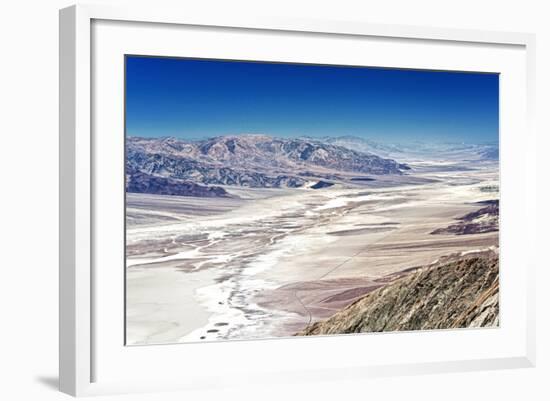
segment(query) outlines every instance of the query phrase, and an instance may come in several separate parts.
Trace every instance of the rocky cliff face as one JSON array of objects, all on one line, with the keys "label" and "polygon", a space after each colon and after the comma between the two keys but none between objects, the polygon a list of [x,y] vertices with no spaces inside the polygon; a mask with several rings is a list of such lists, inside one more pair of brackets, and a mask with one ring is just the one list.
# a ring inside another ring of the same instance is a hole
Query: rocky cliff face
[{"label": "rocky cliff face", "polygon": [[368,294],[326,320],[310,325],[297,335],[339,334],[369,332],[439,329],[493,326],[499,325],[499,307],[498,254],[492,251],[461,256],[453,256],[431,266],[418,269],[399,278],[387,285]]},{"label": "rocky cliff face", "polygon": [[127,138],[127,171],[143,173],[148,175],[190,181],[200,184],[213,185],[234,185],[252,187],[301,187],[309,181],[309,174],[320,177],[336,172],[353,172],[379,175],[384,174],[401,174],[407,167],[392,160],[334,145],[326,144],[311,140],[274,138],[261,135],[243,135],[218,137],[200,141],[192,142],[169,138]]}]

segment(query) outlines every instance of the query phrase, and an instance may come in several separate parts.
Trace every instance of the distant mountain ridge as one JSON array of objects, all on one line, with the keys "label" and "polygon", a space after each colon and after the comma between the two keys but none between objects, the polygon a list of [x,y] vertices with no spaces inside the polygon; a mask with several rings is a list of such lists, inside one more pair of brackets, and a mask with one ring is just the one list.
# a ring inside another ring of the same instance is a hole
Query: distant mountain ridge
[{"label": "distant mountain ridge", "polygon": [[[265,188],[290,187],[301,187],[311,180],[310,176],[324,177],[328,174],[338,172],[371,174],[375,175],[394,174],[399,175],[410,167],[392,160],[339,146],[312,140],[298,139],[276,138],[264,135],[240,135],[238,136],[222,136],[199,141],[189,141],[173,138],[150,138],[128,137],[126,142],[127,158],[126,162],[127,183],[132,182],[133,175],[141,173],[141,185],[147,177],[161,177],[204,185],[232,185]],[[139,188],[149,188],[146,184]],[[138,188],[130,186],[129,190]]]},{"label": "distant mountain ridge", "polygon": [[324,143],[331,144],[355,150],[362,152],[375,154],[382,157],[393,158],[404,160],[414,158],[423,158],[427,157],[452,160],[459,159],[486,161],[494,161],[499,160],[499,147],[498,143],[487,143],[477,144],[428,141],[418,141],[398,143],[384,142],[348,135],[346,136],[324,137],[318,139]]}]

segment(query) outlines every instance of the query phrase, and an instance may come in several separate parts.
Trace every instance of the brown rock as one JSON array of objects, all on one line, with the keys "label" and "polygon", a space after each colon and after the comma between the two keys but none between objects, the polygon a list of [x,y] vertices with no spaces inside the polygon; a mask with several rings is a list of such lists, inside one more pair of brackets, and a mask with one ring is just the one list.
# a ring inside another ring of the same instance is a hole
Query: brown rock
[{"label": "brown rock", "polygon": [[480,253],[475,255],[456,258],[414,271],[391,283],[368,294],[326,320],[314,323],[296,335],[338,334],[372,332],[419,330],[498,326],[499,322],[499,283],[498,275],[499,263],[497,254],[491,251],[484,254]]}]

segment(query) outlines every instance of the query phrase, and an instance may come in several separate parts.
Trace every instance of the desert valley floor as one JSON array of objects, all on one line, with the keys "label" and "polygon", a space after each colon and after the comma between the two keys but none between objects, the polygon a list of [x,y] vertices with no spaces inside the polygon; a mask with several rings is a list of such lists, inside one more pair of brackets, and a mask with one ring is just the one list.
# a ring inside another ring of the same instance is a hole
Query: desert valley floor
[{"label": "desert valley floor", "polygon": [[132,193],[127,193],[126,330],[128,345],[206,341],[225,339],[252,339],[291,336],[315,322],[329,317],[363,296],[416,267],[427,265],[447,255],[498,247],[498,231],[453,233],[445,230],[463,216],[480,210],[487,201],[498,199],[498,162],[478,163],[473,169],[444,164],[412,164],[412,172],[401,176],[382,176],[374,181],[347,181],[325,188],[249,188],[230,186],[223,187],[232,196],[221,198],[188,197]]}]

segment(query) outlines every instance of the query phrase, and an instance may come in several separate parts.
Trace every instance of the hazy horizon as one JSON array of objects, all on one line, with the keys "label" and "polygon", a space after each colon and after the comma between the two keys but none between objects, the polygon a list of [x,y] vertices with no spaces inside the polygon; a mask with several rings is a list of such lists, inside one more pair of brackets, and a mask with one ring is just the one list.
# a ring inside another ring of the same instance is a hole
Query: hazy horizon
[{"label": "hazy horizon", "polygon": [[193,137],[185,135],[167,135],[163,136],[149,135],[137,135],[127,134],[127,138],[162,139],[173,139],[191,142],[197,142],[217,138],[228,137],[251,136],[265,136],[277,139],[309,139],[319,141],[326,139],[336,139],[353,138],[387,145],[394,144],[410,145],[415,143],[422,144],[454,144],[477,145],[499,145],[498,139],[479,142],[455,141],[435,138],[422,140],[412,138],[406,139],[362,137],[355,135],[314,136],[302,135],[278,135],[262,133],[229,133],[225,134],[211,135],[200,137]]},{"label": "hazy horizon", "polygon": [[126,131],[128,136],[145,137],[174,137],[185,140],[198,140],[220,136],[254,134],[285,138],[307,137],[320,139],[326,137],[353,137],[387,143],[435,142],[440,143],[498,143],[498,74],[429,71],[317,65],[126,56]]}]

